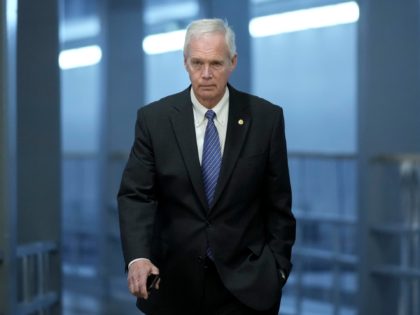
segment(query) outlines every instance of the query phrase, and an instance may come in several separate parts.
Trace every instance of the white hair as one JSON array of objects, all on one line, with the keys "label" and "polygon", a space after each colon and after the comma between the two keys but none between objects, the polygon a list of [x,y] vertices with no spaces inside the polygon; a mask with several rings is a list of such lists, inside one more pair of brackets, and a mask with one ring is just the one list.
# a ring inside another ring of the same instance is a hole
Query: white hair
[{"label": "white hair", "polygon": [[225,41],[229,51],[229,57],[233,58],[236,54],[235,34],[227,22],[217,18],[213,19],[202,19],[194,21],[188,25],[185,38],[184,49],[184,56],[187,56],[188,51],[191,40],[193,37],[196,38],[201,36],[207,33],[220,33],[225,35]]}]

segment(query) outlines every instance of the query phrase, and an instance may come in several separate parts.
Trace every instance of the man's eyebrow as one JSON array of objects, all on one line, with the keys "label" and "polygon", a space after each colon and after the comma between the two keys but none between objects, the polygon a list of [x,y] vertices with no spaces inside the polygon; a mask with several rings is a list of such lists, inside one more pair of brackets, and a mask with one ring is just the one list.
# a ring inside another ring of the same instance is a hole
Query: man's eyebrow
[{"label": "man's eyebrow", "polygon": [[226,60],[222,59],[206,59],[198,57],[190,57],[191,60],[204,61],[206,61],[210,63],[220,62],[224,62]]}]

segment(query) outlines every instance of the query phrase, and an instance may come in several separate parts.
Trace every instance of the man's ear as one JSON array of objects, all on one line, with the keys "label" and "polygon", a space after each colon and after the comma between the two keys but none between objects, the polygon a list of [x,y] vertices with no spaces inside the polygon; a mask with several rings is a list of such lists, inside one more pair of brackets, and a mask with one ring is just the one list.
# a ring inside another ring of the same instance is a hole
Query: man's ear
[{"label": "man's ear", "polygon": [[186,70],[188,70],[187,65],[187,58],[184,54],[184,66]]},{"label": "man's ear", "polygon": [[236,68],[237,62],[237,54],[236,54],[232,57],[231,62],[231,70],[234,70]]}]

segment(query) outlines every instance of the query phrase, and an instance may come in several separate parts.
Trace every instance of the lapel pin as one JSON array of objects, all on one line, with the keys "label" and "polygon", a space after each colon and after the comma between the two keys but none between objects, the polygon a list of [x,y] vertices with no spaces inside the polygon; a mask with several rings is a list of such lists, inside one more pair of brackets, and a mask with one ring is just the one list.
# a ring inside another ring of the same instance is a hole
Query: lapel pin
[{"label": "lapel pin", "polygon": [[239,119],[238,122],[239,125],[243,125],[244,124],[244,120],[243,119]]}]

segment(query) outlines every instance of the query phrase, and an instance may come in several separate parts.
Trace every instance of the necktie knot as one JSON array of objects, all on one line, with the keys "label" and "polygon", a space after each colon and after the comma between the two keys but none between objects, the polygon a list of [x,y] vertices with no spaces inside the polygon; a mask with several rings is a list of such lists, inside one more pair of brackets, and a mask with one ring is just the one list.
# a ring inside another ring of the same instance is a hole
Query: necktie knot
[{"label": "necktie knot", "polygon": [[209,110],[205,113],[205,117],[210,121],[213,121],[216,115],[216,113],[214,111],[210,110]]}]

